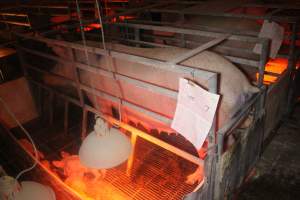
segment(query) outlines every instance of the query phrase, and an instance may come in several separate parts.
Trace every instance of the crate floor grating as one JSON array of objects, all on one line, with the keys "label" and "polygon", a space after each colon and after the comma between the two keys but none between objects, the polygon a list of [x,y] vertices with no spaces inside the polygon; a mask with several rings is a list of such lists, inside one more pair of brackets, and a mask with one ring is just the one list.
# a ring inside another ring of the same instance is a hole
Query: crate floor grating
[{"label": "crate floor grating", "polygon": [[[160,199],[177,200],[182,199],[185,194],[192,192],[196,185],[189,185],[185,183],[186,176],[196,170],[197,166],[162,148],[148,142],[142,139],[138,138],[135,153],[135,157],[131,171],[131,175],[129,177],[126,173],[126,162],[117,167],[108,170],[104,179],[100,180],[99,187],[107,187],[106,191],[106,195],[114,193],[119,193],[118,200],[119,198],[137,200],[162,200]],[[39,147],[40,151],[44,153],[46,160],[51,161],[60,159],[60,151],[66,151],[75,154],[78,150],[80,142],[78,137],[79,133],[73,133],[77,131],[76,127],[71,133],[64,135],[62,132],[55,129],[44,129],[41,131],[31,131],[35,140]],[[96,200],[103,199],[103,196],[94,194],[95,196],[87,195]],[[66,177],[62,174],[58,173],[61,179],[64,181]]]}]

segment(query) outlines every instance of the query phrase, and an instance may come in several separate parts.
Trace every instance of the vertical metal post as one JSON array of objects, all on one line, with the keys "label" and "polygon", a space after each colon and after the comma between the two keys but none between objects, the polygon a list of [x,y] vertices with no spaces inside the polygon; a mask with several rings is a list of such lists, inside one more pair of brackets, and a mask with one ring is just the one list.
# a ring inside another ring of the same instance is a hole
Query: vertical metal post
[{"label": "vertical metal post", "polygon": [[[260,56],[259,72],[259,76],[257,82],[258,87],[261,88],[264,84],[264,78],[265,66],[269,58],[270,46],[270,39],[266,39],[266,37],[261,44],[262,46],[262,50]],[[263,116],[261,116],[264,111],[264,100],[264,95],[261,95],[260,98],[263,98],[263,99],[260,99],[256,104],[256,106],[254,120],[254,121]]]},{"label": "vertical metal post", "polygon": [[83,110],[82,125],[81,138],[82,142],[85,137],[86,137],[87,133],[87,116],[88,112],[83,106]]},{"label": "vertical metal post", "polygon": [[23,52],[21,48],[17,47],[17,53],[20,63],[23,73],[26,78],[28,78],[28,73],[25,63]]},{"label": "vertical metal post", "polygon": [[[21,48],[17,47],[17,52],[18,58],[20,62],[20,63],[24,76],[28,81],[29,77],[29,76],[25,63],[23,52]],[[39,101],[39,99],[37,100],[34,98],[33,98],[34,104],[36,108],[39,108],[39,104],[42,102],[36,102]],[[33,93],[33,89],[29,82],[29,80],[28,83],[31,95],[35,94]]]},{"label": "vertical metal post", "polygon": [[69,117],[68,119],[69,113],[69,102],[65,100],[64,109],[64,134],[67,135],[68,133],[68,127]]},{"label": "vertical metal post", "polygon": [[[208,200],[213,200],[215,195],[218,195],[219,189],[219,185],[217,180],[218,166],[217,158],[218,144],[216,138],[216,134],[217,126],[216,122],[217,117],[217,113],[216,112],[214,119],[208,138],[209,144],[208,142],[208,147],[209,151],[207,153],[207,157],[206,159],[204,168],[207,179],[208,184],[206,198]],[[209,92],[217,94],[218,92],[218,76],[216,73],[214,76],[209,79],[208,84]]]},{"label": "vertical metal post", "polygon": [[38,90],[37,105],[39,115],[42,116],[42,91],[43,91],[40,85],[37,86]]},{"label": "vertical metal post", "polygon": [[[269,57],[270,50],[270,46],[271,42],[270,39],[264,39],[262,43],[262,49],[260,57],[259,73],[258,82],[258,87],[263,90],[258,100],[255,105],[254,122],[258,122],[257,121],[262,119],[265,114],[265,96],[267,92],[267,91],[264,86],[263,88],[264,82],[264,75],[265,67],[268,61]],[[265,124],[264,120],[259,124],[261,124],[262,134],[261,133],[261,138],[259,138],[260,145],[259,146],[260,148],[259,153],[260,154],[256,156],[260,156],[263,148],[264,139],[265,131]]]},{"label": "vertical metal post", "polygon": [[[181,35],[181,45],[179,45],[183,48],[187,47],[186,46],[185,35],[183,32]],[[185,14],[183,13],[184,14],[180,14],[181,19],[184,24],[185,18]]]},{"label": "vertical metal post", "polygon": [[76,56],[75,51],[73,48],[71,48],[72,54],[71,58],[72,62],[71,66],[73,71],[73,75],[75,79],[77,92],[80,100],[81,105],[84,105],[84,96],[82,91],[80,87],[80,79],[77,67],[74,65],[76,65],[75,62],[76,62],[75,57]]},{"label": "vertical metal post", "polygon": [[66,3],[68,4],[68,8],[67,11],[69,16],[69,20],[72,20],[72,4],[70,0]]},{"label": "vertical metal post", "polygon": [[[134,31],[135,41],[140,41],[140,29],[139,28],[135,28]],[[140,44],[136,44],[137,47],[140,47]]]},{"label": "vertical metal post", "polygon": [[296,23],[295,22],[292,26],[292,33],[290,43],[289,55],[288,60],[288,73],[289,79],[288,90],[287,94],[286,103],[287,105],[285,111],[284,109],[284,114],[288,115],[291,111],[291,109],[293,105],[293,93],[295,88],[296,90],[296,87],[293,80],[294,79],[296,63],[296,58],[295,54],[297,37],[298,24]]},{"label": "vertical metal post", "polygon": [[137,139],[137,135],[133,133],[131,133],[131,139],[132,151],[128,159],[127,163],[127,167],[126,172],[127,176],[131,176],[133,163],[135,152],[135,148]]},{"label": "vertical metal post", "polygon": [[260,138],[258,138],[258,142],[260,142],[260,146],[258,158],[259,157],[262,155],[264,147],[265,128],[265,117],[262,117],[266,115],[265,112],[265,101],[267,93],[267,90],[265,86],[263,88],[263,91],[260,96],[256,108],[260,107],[260,111],[256,113],[255,119],[257,119],[257,116],[261,121],[261,125],[262,133]]},{"label": "vertical metal post", "polygon": [[51,125],[53,124],[54,116],[54,104],[53,106],[54,102],[53,103],[54,99],[54,94],[52,90],[48,90],[49,92],[49,124]]},{"label": "vertical metal post", "polygon": [[270,39],[265,38],[262,42],[261,44],[262,46],[262,50],[260,56],[259,72],[259,76],[257,82],[258,80],[258,85],[260,88],[263,84],[264,74],[265,70],[265,66],[267,62],[269,57],[270,47]]},{"label": "vertical metal post", "polygon": [[[12,36],[13,31],[11,31],[11,27],[10,27],[9,23],[5,23],[6,27],[6,28],[8,31],[10,35],[10,38],[8,39],[12,40],[13,37]],[[2,14],[3,20],[7,21],[6,20],[6,17],[3,15]]]}]

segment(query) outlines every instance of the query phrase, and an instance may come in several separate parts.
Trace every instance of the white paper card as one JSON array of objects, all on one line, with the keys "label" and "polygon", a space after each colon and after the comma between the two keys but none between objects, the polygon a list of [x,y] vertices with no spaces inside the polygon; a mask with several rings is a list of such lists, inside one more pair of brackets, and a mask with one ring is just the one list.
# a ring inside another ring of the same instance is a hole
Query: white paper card
[{"label": "white paper card", "polygon": [[[260,38],[267,38],[271,39],[270,57],[273,58],[275,58],[280,48],[284,38],[284,28],[282,27],[278,24],[274,22],[269,22],[266,20],[265,20],[262,27],[260,32],[259,35]],[[258,54],[261,53],[262,49],[262,45],[260,44],[256,44],[253,50],[254,52]]]},{"label": "white paper card", "polygon": [[216,110],[220,96],[216,94],[212,94],[194,83],[192,83],[185,79],[180,78],[179,83],[179,89],[177,101],[177,105],[173,121],[172,122],[171,127],[175,130],[182,135],[194,145],[197,149],[201,148],[211,128]]}]

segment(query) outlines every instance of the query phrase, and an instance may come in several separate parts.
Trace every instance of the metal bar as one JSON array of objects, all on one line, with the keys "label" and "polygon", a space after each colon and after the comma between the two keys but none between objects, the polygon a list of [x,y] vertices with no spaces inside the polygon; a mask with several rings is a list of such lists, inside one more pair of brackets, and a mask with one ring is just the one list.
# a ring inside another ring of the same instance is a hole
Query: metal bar
[{"label": "metal bar", "polygon": [[[190,74],[194,73],[195,69],[187,66],[179,65],[172,65],[172,67],[166,63],[166,62],[154,59],[133,55],[127,53],[119,52],[112,50],[106,51],[100,48],[92,47],[87,47],[88,52],[96,54],[104,55],[108,56],[108,54],[112,57],[114,58],[118,58],[133,62],[147,65],[162,69],[168,71],[186,74]],[[17,33],[21,37],[22,37],[35,40],[49,44],[54,44],[60,46],[69,47],[80,50],[84,50],[84,47],[82,45],[69,42],[61,41],[52,39],[48,39],[39,37],[35,37]],[[202,73],[198,73],[200,79],[207,80],[215,74],[215,73],[204,70],[198,69],[196,70]]]},{"label": "metal bar", "polygon": [[43,109],[42,104],[43,106],[42,101],[42,88],[39,86],[37,86],[38,88],[37,103],[38,112],[41,117],[43,115],[42,111],[43,111],[42,107]]},{"label": "metal bar", "polygon": [[54,120],[54,105],[52,104],[54,104],[53,100],[54,102],[54,94],[52,90],[49,90],[49,124],[52,125]]},{"label": "metal bar", "polygon": [[11,24],[21,26],[30,27],[31,25],[27,23],[13,21],[7,20],[0,20],[1,23]]},{"label": "metal bar", "polygon": [[[105,115],[104,115],[99,111],[92,107],[86,104],[82,106],[81,105],[79,101],[75,99],[65,95],[60,92],[59,92],[36,81],[30,80],[31,81],[35,84],[40,85],[44,88],[50,90],[51,90],[58,96],[59,96],[76,105],[83,108],[83,116],[86,120],[87,118],[87,111],[91,112],[98,115],[111,123],[116,125],[144,139],[165,149],[170,151],[183,158],[189,161],[198,165],[203,165],[204,161],[199,158],[188,153],[169,144],[146,133],[135,128],[112,117]],[[86,132],[82,132],[82,136],[86,136]],[[85,126],[85,131],[86,129],[86,122],[81,125]]]},{"label": "metal bar", "polygon": [[164,6],[168,5],[168,4],[176,2],[177,1],[169,0],[171,1],[157,3],[148,5],[141,7],[127,10],[123,12],[119,13],[109,16],[105,17],[104,20],[105,22],[105,20],[109,20],[120,16],[132,14],[137,13],[141,11],[147,10],[150,9],[157,7]]},{"label": "metal bar", "polygon": [[27,8],[33,8],[42,9],[40,8],[49,9],[68,9],[68,6],[57,6],[43,5],[26,5],[22,4],[24,5],[20,5],[20,7]]},{"label": "metal bar", "polygon": [[181,65],[168,65],[166,62],[148,58],[143,57],[134,55],[129,55],[125,53],[118,52],[112,51],[111,54],[112,57],[118,58],[134,62],[138,63],[155,67],[163,70],[190,75],[194,73],[196,71],[200,73],[197,73],[199,78],[203,80],[207,80],[211,77],[214,76],[215,73],[203,70],[197,69],[196,70],[193,68],[187,66]]},{"label": "metal bar", "polygon": [[173,99],[177,99],[177,92],[163,87],[158,86],[134,79],[132,79],[126,76],[118,74],[116,74],[116,78],[119,80],[122,80],[132,84],[140,88],[145,89],[148,91],[154,92],[155,93],[162,94]]},{"label": "metal bar", "polygon": [[69,116],[69,102],[67,101],[65,101],[64,106],[64,134],[67,135],[68,133]]},{"label": "metal bar", "polygon": [[[186,46],[185,34],[180,34],[181,45],[179,45],[183,48],[187,47]],[[183,22],[185,22],[185,16],[186,15],[182,14],[180,16],[181,19],[179,19]]]},{"label": "metal bar", "polygon": [[173,59],[173,60],[168,61],[169,64],[177,64],[182,62],[202,52],[203,51],[208,49],[222,42],[231,36],[229,35],[224,35],[224,36],[217,38],[202,45],[194,49],[189,51],[182,55]]},{"label": "metal bar", "polygon": [[253,60],[249,59],[242,58],[231,56],[227,56],[225,55],[223,56],[232,62],[237,64],[241,64],[256,68],[259,68],[260,62],[258,61]]},{"label": "metal bar", "polygon": [[63,80],[69,84],[76,87],[77,86],[76,82],[75,82],[72,80],[60,75],[50,72],[49,72],[45,70],[43,70],[37,67],[31,65],[27,63],[24,63],[24,64],[26,67],[39,72],[49,75],[56,77],[58,79]]},{"label": "metal bar", "polygon": [[242,6],[244,7],[258,7],[271,8],[290,9],[300,9],[300,4],[297,4],[296,2],[294,3],[292,4],[294,5],[288,4],[277,4],[271,3],[273,4],[267,3],[249,3]]},{"label": "metal bar", "polygon": [[[21,48],[17,47],[17,53],[20,63],[24,76],[24,77],[28,79],[29,76],[25,63],[24,55]],[[39,108],[40,104],[40,102],[37,102],[33,97],[35,107],[38,108]],[[33,89],[29,84],[29,87],[31,95],[35,94],[33,93]]]},{"label": "metal bar", "polygon": [[55,94],[55,95],[64,99],[75,105],[80,106],[78,107],[82,107],[80,103],[77,99],[73,98],[70,97],[54,89],[39,82],[32,79],[31,80],[29,76],[28,78],[28,82],[29,81],[34,84],[40,86],[42,88],[43,88],[48,91],[48,90],[52,90]]},{"label": "metal bar", "polygon": [[206,26],[199,24],[192,24],[186,23],[178,25],[178,23],[167,22],[153,21],[147,20],[143,20],[133,19],[135,20],[130,20],[131,23],[140,24],[156,25],[163,26],[169,26],[179,28],[189,29],[205,31],[212,32],[222,33],[236,35],[244,36],[248,36],[257,37],[257,36],[259,33],[260,32],[250,31],[237,31],[225,29],[222,29],[218,27],[214,27]]},{"label": "metal bar", "polygon": [[218,130],[218,135],[229,135],[231,131],[235,129],[239,124],[238,122],[242,120],[245,115],[246,117],[246,114],[249,110],[254,104],[257,100],[262,94],[262,92],[256,94],[252,97],[251,98],[243,107],[239,113],[235,116],[225,125]]},{"label": "metal bar", "polygon": [[[259,62],[254,60],[245,58],[241,58],[234,56],[229,56],[223,55],[232,62],[237,64],[241,64],[257,68],[259,67]],[[148,45],[156,47],[163,47],[163,48],[167,47],[171,48],[175,46],[155,43],[151,42],[137,41],[128,39],[124,39],[115,37],[105,37],[107,38],[120,41],[123,41],[135,43]],[[230,47],[228,46],[219,45],[211,48],[215,49],[214,50],[222,52],[227,50],[232,51],[237,51],[246,53],[251,54],[253,54],[253,52],[249,50],[242,49]],[[142,37],[151,38],[161,38],[167,40],[178,41],[180,41],[176,39],[172,39],[158,36],[148,35],[144,35],[143,33]],[[206,43],[203,43],[186,40],[185,43],[187,44],[198,45],[202,45]],[[98,37],[98,35],[94,34],[86,34],[93,36]]]},{"label": "metal bar", "polygon": [[[116,22],[118,23],[105,23],[103,24],[108,24],[114,26],[124,26],[134,28],[149,30],[158,31],[170,32],[175,33],[191,35],[196,35],[208,37],[215,37],[215,38],[224,36],[224,33],[219,33],[207,31],[203,31],[194,29],[181,28],[168,26],[159,26],[142,24],[126,23]],[[232,35],[227,39],[232,40],[237,40],[247,42],[251,42],[255,43],[258,42],[262,42],[262,39],[257,37],[249,36]]]},{"label": "metal bar", "polygon": [[[148,116],[152,117],[152,118],[157,120],[163,123],[163,124],[170,125],[172,121],[170,118],[164,116],[164,115],[148,110],[147,109],[140,106],[135,105],[135,104],[130,102],[127,100],[122,99],[122,105],[130,108],[139,112],[141,112]],[[80,89],[97,96],[113,102],[117,104],[118,104],[120,97],[111,95],[104,91],[99,91],[101,90],[91,88],[81,84],[80,87]]]},{"label": "metal bar", "polygon": [[[116,74],[117,77],[121,80],[126,81],[133,84],[137,84],[135,86],[154,92],[162,94],[174,99],[178,98],[177,97],[177,92],[157,86],[144,82],[133,79],[131,79],[128,77],[122,75]],[[129,102],[128,100],[122,99],[124,105],[133,109],[137,111],[145,113],[145,114],[154,118],[164,123],[165,124],[170,125],[172,120],[162,115],[154,112],[141,107]],[[106,92],[107,91],[101,91],[97,89],[94,89],[80,83],[78,83],[78,85],[73,81],[68,81],[74,86],[78,86],[80,90],[84,90],[85,91],[106,99],[113,102],[118,103],[119,99],[118,100],[119,97]],[[113,78],[112,72],[108,72],[104,70],[91,67],[84,64],[80,64],[79,66],[80,70],[81,68],[88,71],[102,75],[107,76],[105,77]],[[49,72],[42,70],[39,71],[50,74]],[[30,66],[31,65],[26,64],[26,66]],[[33,67],[31,68],[35,69],[37,68]],[[61,76],[56,76],[57,77],[61,78],[59,77]]]},{"label": "metal bar", "polygon": [[[133,134],[135,134],[140,137],[146,140],[163,148],[187,160],[195,164],[202,166],[204,162],[204,161],[199,158],[188,153],[163,141],[152,136],[129,125],[118,120],[114,118],[107,116],[109,117],[106,117],[102,115],[104,119],[105,119],[110,122],[127,130]],[[97,111],[93,108],[89,106],[88,106],[87,110],[96,112]],[[99,114],[100,114],[99,110],[98,113]]]},{"label": "metal bar", "polygon": [[[213,199],[214,194],[214,190],[218,190],[219,188],[219,183],[216,179],[218,178],[217,173],[221,170],[216,170],[221,166],[219,161],[219,163],[216,162],[217,149],[218,151],[219,145],[216,137],[217,131],[217,117],[218,112],[216,112],[212,125],[212,126],[208,135],[208,150],[206,160],[204,167],[204,171],[205,175],[207,178],[207,184],[208,189],[207,191],[208,199]],[[216,74],[208,83],[209,87],[209,92],[217,94],[218,92],[218,77]]]},{"label": "metal bar", "polygon": [[[132,84],[137,87],[153,92],[167,96],[174,99],[177,99],[177,92],[169,89],[158,86],[145,82],[130,78],[126,76],[119,74],[116,73],[116,77],[120,80],[122,80]],[[66,78],[58,75],[32,66],[26,63],[25,66],[41,72],[44,73],[52,75],[58,78],[63,79],[67,81],[72,85],[79,88],[80,90],[82,89],[88,92],[90,92],[96,94],[101,97],[106,97],[111,100],[118,101],[115,99],[119,97],[116,96],[108,93],[107,92],[94,89],[82,84],[79,82],[77,83],[72,80]],[[77,67],[80,69],[84,70],[101,75],[113,79],[113,73],[105,70],[89,66],[85,64],[75,62]],[[156,118],[161,120],[170,124],[170,120],[167,118],[163,117],[159,117],[153,112],[143,109],[143,113],[147,113],[153,116],[156,116]],[[128,100],[122,99],[124,103],[129,105],[129,107],[133,107],[133,104],[132,104],[126,101]],[[44,54],[39,52],[39,55],[45,56]],[[138,106],[134,106],[134,110],[138,108]],[[20,48],[26,51],[28,50],[24,48]],[[30,50],[31,53],[35,52],[36,51]],[[137,109],[141,111],[141,108]]]},{"label": "metal bar", "polygon": [[[234,63],[247,65],[249,66],[258,68],[259,64],[259,62],[255,60],[245,58],[241,58],[233,56],[228,56],[224,55],[224,57],[225,57]],[[214,50],[222,52],[227,50],[230,51],[237,51],[246,53],[255,55],[254,54],[254,53],[252,51],[248,50],[235,48],[227,46],[219,45],[211,48],[215,49]],[[163,45],[150,42],[139,42],[142,44],[148,44],[152,46],[165,47],[169,47],[171,48],[175,46],[166,45]],[[142,36],[148,38],[159,38],[167,40],[169,39],[176,42],[176,41],[180,41],[176,39],[172,39],[158,36],[146,35],[143,34]],[[187,40],[186,43],[187,44],[197,45],[201,45],[205,43],[196,42]],[[112,38],[112,39],[121,40],[122,40],[135,43],[137,41],[125,39]],[[255,54],[256,55],[258,55],[259,54]]]},{"label": "metal bar", "polygon": [[[208,188],[207,193],[209,198],[207,199],[214,199],[214,190],[219,187],[219,183],[216,179],[218,171],[217,170],[220,165],[216,162],[216,157],[218,148],[218,144],[216,139],[217,121],[216,122],[218,112],[216,112],[208,137],[208,149],[210,149],[207,153],[206,161],[204,167],[204,171],[206,178],[207,176],[208,184]],[[215,76],[210,79],[208,83],[209,87],[208,87],[209,92],[216,94],[218,93],[218,76],[216,73]]]},{"label": "metal bar", "polygon": [[294,24],[292,24],[292,34],[290,42],[290,47],[288,57],[288,68],[289,72],[292,72],[294,70],[295,64],[295,52],[296,48],[297,34],[297,26],[298,24],[296,23]]},{"label": "metal bar", "polygon": [[260,56],[259,73],[258,81],[257,82],[259,87],[261,87],[263,84],[264,74],[265,70],[265,66],[269,58],[270,44],[270,40],[271,39],[263,38],[264,40],[261,45],[262,45],[262,48]]},{"label": "metal bar", "polygon": [[[140,30],[139,29],[135,29],[134,32],[134,40],[136,41],[140,41]],[[141,47],[140,46],[137,42],[137,47]]]},{"label": "metal bar", "polygon": [[292,36],[290,42],[290,46],[288,58],[288,74],[290,78],[288,85],[288,96],[286,100],[287,104],[286,111],[285,109],[285,114],[289,114],[291,111],[293,104],[292,99],[293,101],[293,92],[291,88],[296,89],[295,83],[294,82],[293,77],[295,74],[297,59],[295,54],[296,50],[296,43],[298,36],[297,34],[298,30],[298,23],[296,23],[292,25]]},{"label": "metal bar", "polygon": [[71,49],[72,53],[72,58],[71,56],[72,63],[71,65],[75,79],[76,87],[79,98],[82,105],[84,104],[84,96],[82,90],[80,88],[80,82],[79,73],[76,67],[75,66],[76,61],[75,60],[75,54],[74,49]]},{"label": "metal bar", "polygon": [[261,20],[261,19],[266,20],[277,21],[284,22],[288,22],[290,23],[295,22],[299,20],[299,17],[289,16],[283,16],[285,17],[277,16],[267,16],[269,15],[259,16],[247,14],[225,13],[219,13],[207,12],[189,11],[181,10],[161,9],[149,9],[150,12],[163,13],[173,13],[177,14],[194,15],[206,16],[223,17],[238,18],[242,19],[246,19]]},{"label": "metal bar", "polygon": [[27,14],[17,13],[10,13],[0,12],[0,15],[4,16],[8,16],[21,17],[27,17],[28,15]]},{"label": "metal bar", "polygon": [[282,11],[284,10],[280,8],[278,8],[274,10],[268,13],[267,12],[267,16],[270,16],[271,17],[277,13],[281,12]]},{"label": "metal bar", "polygon": [[131,134],[131,142],[132,150],[127,162],[127,167],[126,172],[127,176],[129,176],[130,177],[132,173],[133,162],[135,157],[135,151],[136,147],[137,135],[135,134]]},{"label": "metal bar", "polygon": [[83,141],[87,135],[87,125],[88,121],[87,119],[88,113],[86,109],[85,108],[84,106],[83,108],[82,123],[81,137],[81,141]]}]

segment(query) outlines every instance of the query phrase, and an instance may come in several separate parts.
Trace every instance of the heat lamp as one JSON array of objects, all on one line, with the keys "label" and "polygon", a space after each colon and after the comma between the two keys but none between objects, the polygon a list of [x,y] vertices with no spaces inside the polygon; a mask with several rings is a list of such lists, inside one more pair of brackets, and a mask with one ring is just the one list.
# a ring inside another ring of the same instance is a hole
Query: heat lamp
[{"label": "heat lamp", "polygon": [[118,129],[113,127],[109,128],[107,123],[101,118],[97,118],[95,124],[94,129],[83,141],[79,151],[79,157],[80,161],[84,166],[95,169],[106,169],[110,168],[115,167],[127,160],[131,152],[131,144],[129,139],[122,133]]},{"label": "heat lamp", "polygon": [[55,195],[52,189],[49,187],[36,182],[30,181],[23,181],[19,184],[17,180],[12,177],[8,176],[4,176],[0,178],[0,199],[7,200],[56,200]]},{"label": "heat lamp", "polygon": [[[0,97],[0,102],[4,107],[8,114],[15,120],[18,125],[23,131],[30,141],[34,150],[35,156],[34,162],[32,166],[28,168],[21,171],[15,178],[8,176],[4,172],[4,176],[0,176],[0,200],[56,200],[55,194],[51,188],[43,185],[39,183],[31,181],[22,181],[19,185],[18,179],[25,173],[30,171],[35,168],[38,163],[38,152],[35,144],[31,136],[27,130],[23,126],[8,106],[6,102]],[[10,136],[14,138],[13,134]]]}]

